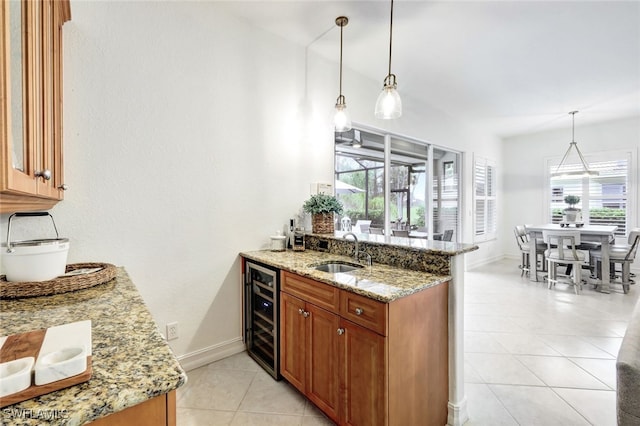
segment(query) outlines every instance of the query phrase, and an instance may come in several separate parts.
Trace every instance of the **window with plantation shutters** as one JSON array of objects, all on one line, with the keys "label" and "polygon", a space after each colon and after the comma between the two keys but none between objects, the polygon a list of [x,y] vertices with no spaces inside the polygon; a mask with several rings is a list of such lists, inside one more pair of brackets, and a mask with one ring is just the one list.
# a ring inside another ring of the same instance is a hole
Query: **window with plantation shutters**
[{"label": "window with plantation shutters", "polygon": [[496,175],[496,171],[495,167],[489,160],[481,158],[476,158],[474,163],[474,237],[476,242],[485,241],[496,237],[497,225]]},{"label": "window with plantation shutters", "polygon": [[[635,160],[632,152],[612,152],[588,158],[589,169],[599,172],[598,176],[591,177],[549,178],[550,196],[548,206],[549,217],[552,223],[558,223],[562,221],[562,212],[567,206],[563,199],[568,195],[576,195],[580,197],[580,202],[576,207],[581,209],[584,223],[594,225],[612,225],[619,226],[616,235],[625,236],[633,219],[629,206],[633,205],[631,198],[633,193],[630,189],[631,175]],[[547,162],[547,171],[550,175],[557,170],[560,159],[552,159]],[[560,167],[559,172],[581,169],[581,164],[564,164]]]}]

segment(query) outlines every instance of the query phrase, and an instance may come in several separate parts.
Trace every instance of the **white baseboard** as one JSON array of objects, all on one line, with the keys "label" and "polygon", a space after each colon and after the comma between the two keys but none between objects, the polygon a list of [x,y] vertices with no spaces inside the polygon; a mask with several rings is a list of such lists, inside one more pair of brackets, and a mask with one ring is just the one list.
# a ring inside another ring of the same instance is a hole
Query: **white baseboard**
[{"label": "white baseboard", "polygon": [[247,350],[241,337],[237,337],[237,338],[201,349],[196,351],[179,356],[177,358],[180,364],[185,371],[189,371],[241,352]]},{"label": "white baseboard", "polygon": [[497,255],[490,258],[486,258],[482,259],[472,262],[466,262],[465,265],[465,270],[470,270],[496,262],[505,258],[505,256],[503,255]]}]

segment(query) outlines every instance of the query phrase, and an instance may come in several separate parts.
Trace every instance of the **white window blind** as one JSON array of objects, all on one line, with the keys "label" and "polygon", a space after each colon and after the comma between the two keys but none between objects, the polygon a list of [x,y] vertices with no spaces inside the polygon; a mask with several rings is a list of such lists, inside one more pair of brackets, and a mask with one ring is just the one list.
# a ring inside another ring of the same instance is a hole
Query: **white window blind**
[{"label": "white window blind", "polygon": [[481,158],[476,158],[474,162],[474,196],[475,218],[474,225],[475,241],[484,241],[495,238],[497,227],[497,210],[496,187],[496,170],[494,165],[488,160]]},{"label": "white window blind", "polygon": [[[591,177],[558,178],[550,179],[550,188],[551,192],[549,208],[549,214],[553,223],[559,223],[562,219],[562,210],[568,207],[563,198],[568,195],[576,195],[580,197],[580,202],[576,207],[582,210],[583,221],[587,224],[600,225],[612,225],[619,226],[616,235],[625,236],[630,223],[629,200],[629,188],[631,165],[631,153],[619,152],[621,153],[612,153],[605,158],[589,161],[589,168],[599,172],[599,176]],[[578,170],[581,164],[563,164],[559,171]],[[557,165],[549,164],[548,173],[556,171]]]}]

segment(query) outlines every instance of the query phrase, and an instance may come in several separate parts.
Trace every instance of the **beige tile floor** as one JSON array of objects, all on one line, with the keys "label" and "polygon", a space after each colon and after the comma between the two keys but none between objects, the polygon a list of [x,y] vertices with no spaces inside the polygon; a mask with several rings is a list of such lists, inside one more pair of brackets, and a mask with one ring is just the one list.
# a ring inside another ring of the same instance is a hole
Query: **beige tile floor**
[{"label": "beige tile floor", "polygon": [[[521,277],[514,260],[505,260],[465,273],[465,383],[470,419],[468,425],[594,425],[599,426],[616,425],[615,404],[615,358],[640,290],[634,286],[626,296],[618,287],[610,294],[598,293],[586,287],[581,295],[575,295],[573,289],[560,284],[554,290],[548,290],[543,282],[536,283]],[[239,425],[328,425],[333,424],[283,380],[277,383],[245,354],[241,353],[189,372],[189,383],[178,391],[178,426]]]}]

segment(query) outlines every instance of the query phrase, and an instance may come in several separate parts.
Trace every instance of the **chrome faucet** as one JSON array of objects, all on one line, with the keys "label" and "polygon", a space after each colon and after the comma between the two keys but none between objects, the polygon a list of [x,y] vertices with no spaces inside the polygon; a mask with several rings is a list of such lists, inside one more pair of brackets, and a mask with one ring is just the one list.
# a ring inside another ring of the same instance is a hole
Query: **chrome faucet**
[{"label": "chrome faucet", "polygon": [[347,232],[349,233],[344,234],[343,239],[345,239],[346,240],[348,236],[353,236],[353,237],[355,241],[355,245],[354,258],[356,261],[357,262],[359,258],[359,244],[357,236],[352,232]]}]

